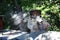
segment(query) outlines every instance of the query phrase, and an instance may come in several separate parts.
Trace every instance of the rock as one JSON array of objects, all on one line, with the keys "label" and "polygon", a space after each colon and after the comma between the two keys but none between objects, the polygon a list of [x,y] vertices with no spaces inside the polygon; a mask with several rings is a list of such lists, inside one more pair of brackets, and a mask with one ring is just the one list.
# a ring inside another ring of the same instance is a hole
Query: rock
[{"label": "rock", "polygon": [[[8,38],[16,39],[21,40],[60,40],[60,32],[52,31],[39,31],[31,33],[19,32],[18,30],[19,33],[8,35],[2,35],[0,32],[0,38],[4,37],[5,39],[7,36],[7,40],[8,40]],[[14,30],[14,32],[15,32],[15,31]],[[23,34],[22,35],[22,33],[23,33]],[[12,36],[12,37],[11,38],[11,36]],[[15,38],[12,38],[13,37]]]},{"label": "rock", "polygon": [[60,40],[60,32],[53,31],[49,31],[38,35],[34,40]]}]

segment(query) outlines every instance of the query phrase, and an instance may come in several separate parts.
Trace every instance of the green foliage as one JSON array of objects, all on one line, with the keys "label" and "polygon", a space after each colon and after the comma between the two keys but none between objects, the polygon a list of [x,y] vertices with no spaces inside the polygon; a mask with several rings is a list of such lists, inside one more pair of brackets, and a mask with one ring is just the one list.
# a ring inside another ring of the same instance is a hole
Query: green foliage
[{"label": "green foliage", "polygon": [[55,26],[52,26],[48,28],[49,31],[53,31],[51,30],[56,31],[60,31],[60,29],[59,28]]}]

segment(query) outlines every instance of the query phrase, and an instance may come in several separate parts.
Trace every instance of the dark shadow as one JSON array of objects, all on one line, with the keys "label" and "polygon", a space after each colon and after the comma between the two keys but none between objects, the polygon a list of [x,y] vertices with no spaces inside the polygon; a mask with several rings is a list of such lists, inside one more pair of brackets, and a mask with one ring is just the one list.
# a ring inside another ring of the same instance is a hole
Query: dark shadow
[{"label": "dark shadow", "polygon": [[45,33],[47,31],[38,31],[36,32],[30,33],[29,37],[32,37],[34,39],[39,35]]},{"label": "dark shadow", "polygon": [[[51,26],[55,26],[59,28],[60,30],[60,25],[59,16],[59,12],[57,13],[53,13],[49,11],[46,13],[51,16],[48,18],[50,18],[49,23],[50,21]],[[48,20],[48,19],[47,18],[47,20]],[[53,30],[53,29],[52,28],[52,30]]]}]

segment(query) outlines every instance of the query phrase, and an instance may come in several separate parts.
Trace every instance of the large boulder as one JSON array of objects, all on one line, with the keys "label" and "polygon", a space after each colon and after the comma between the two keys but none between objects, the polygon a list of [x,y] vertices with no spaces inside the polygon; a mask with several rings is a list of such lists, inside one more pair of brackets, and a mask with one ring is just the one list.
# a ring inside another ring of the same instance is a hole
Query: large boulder
[{"label": "large boulder", "polygon": [[[35,33],[32,35],[33,37],[30,36],[28,39],[31,39],[31,40],[60,40],[60,32],[56,32],[56,31],[48,31],[48,32],[38,32],[38,33]],[[39,33],[39,35],[37,35]],[[36,36],[35,38],[34,36]],[[35,34],[35,35],[34,35]],[[34,36],[33,36],[34,35]],[[37,35],[37,36],[36,35]]]}]

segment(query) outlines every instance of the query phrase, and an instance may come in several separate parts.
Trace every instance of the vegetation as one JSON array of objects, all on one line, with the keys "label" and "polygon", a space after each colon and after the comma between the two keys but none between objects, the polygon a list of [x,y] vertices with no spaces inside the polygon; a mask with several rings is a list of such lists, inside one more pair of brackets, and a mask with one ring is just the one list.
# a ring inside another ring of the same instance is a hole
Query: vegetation
[{"label": "vegetation", "polygon": [[[9,16],[10,14],[9,14],[11,11],[16,9],[18,11],[24,11],[25,12],[26,11],[34,10],[34,9],[41,10],[42,12],[41,12],[42,13],[42,17],[49,21],[48,22],[51,24],[51,27],[49,28],[49,30],[60,31],[60,0],[0,0],[0,15],[5,15],[5,19],[4,19],[4,26],[5,28],[9,28],[10,27],[10,22],[9,21],[10,21],[10,16]],[[16,8],[18,8],[18,10]],[[7,19],[8,18],[8,20]],[[16,7],[16,8],[15,8]],[[15,8],[15,9],[14,8]],[[20,9],[19,9],[20,8]],[[7,17],[8,16],[8,17]]]}]

